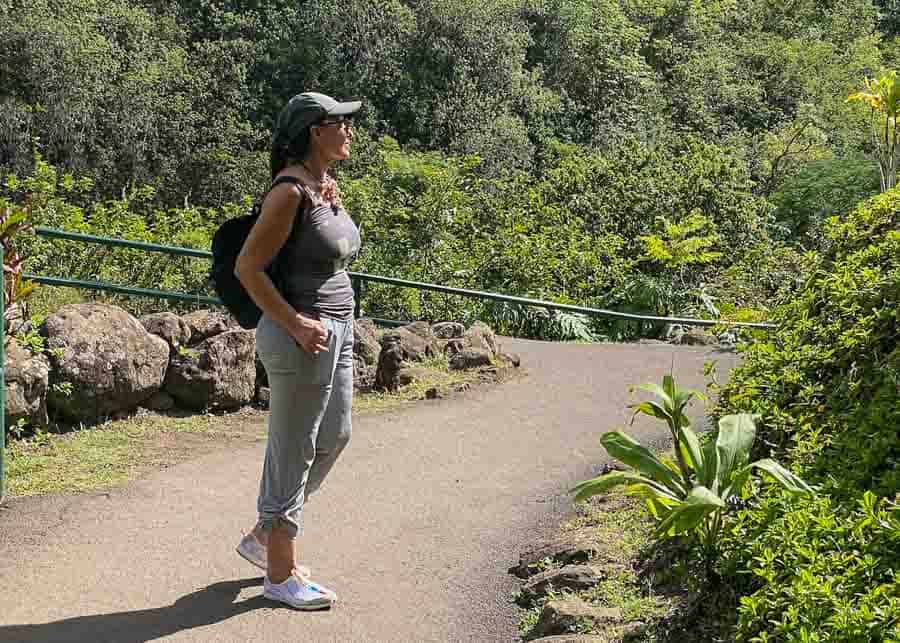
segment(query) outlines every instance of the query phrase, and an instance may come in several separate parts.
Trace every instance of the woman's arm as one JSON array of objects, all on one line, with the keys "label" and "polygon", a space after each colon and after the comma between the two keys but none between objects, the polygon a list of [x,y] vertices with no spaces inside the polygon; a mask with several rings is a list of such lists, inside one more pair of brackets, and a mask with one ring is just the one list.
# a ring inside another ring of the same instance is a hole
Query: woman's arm
[{"label": "woman's arm", "polygon": [[306,350],[314,354],[328,349],[325,343],[327,336],[324,327],[319,320],[299,314],[284,298],[274,285],[265,271],[289,237],[299,207],[306,195],[296,186],[281,183],[269,192],[264,201],[260,215],[247,238],[236,262],[235,274],[250,296],[263,312],[283,327]]}]

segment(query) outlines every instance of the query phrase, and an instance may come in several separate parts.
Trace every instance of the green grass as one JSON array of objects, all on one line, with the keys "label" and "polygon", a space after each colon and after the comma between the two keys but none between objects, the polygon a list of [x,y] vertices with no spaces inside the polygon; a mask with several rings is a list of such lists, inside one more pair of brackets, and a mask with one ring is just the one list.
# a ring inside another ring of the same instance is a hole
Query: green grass
[{"label": "green grass", "polygon": [[[593,588],[576,593],[581,599],[601,607],[618,608],[622,611],[624,622],[639,620],[646,623],[659,619],[672,608],[673,599],[655,594],[650,587],[639,578],[636,568],[642,554],[650,544],[653,525],[642,504],[637,500],[626,496],[620,491],[613,491],[605,496],[576,505],[576,515],[560,527],[562,534],[577,532],[581,538],[587,538],[599,552],[595,564],[605,569],[607,577]],[[523,638],[537,623],[541,610],[548,597],[520,612],[519,631]],[[614,631],[605,632],[588,625],[578,629],[580,633],[613,635]]]},{"label": "green grass", "polygon": [[153,415],[145,415],[65,434],[42,433],[31,439],[13,441],[7,446],[8,492],[10,496],[26,496],[50,493],[86,491],[118,485],[130,479],[142,468],[155,463],[180,460],[179,449],[166,454],[166,444],[172,445],[177,442],[174,436],[180,433],[202,436],[221,435],[233,432],[226,428],[217,428],[216,418],[204,415],[181,418]]}]

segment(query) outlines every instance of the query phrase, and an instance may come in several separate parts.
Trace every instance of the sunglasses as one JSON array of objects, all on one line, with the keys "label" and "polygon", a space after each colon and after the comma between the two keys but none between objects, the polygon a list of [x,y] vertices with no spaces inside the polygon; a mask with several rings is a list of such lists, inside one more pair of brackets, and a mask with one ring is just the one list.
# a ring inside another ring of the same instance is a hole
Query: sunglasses
[{"label": "sunglasses", "polygon": [[328,119],[324,119],[318,123],[319,126],[323,126],[338,125],[343,126],[349,129],[353,126],[353,120],[351,117],[343,116]]}]

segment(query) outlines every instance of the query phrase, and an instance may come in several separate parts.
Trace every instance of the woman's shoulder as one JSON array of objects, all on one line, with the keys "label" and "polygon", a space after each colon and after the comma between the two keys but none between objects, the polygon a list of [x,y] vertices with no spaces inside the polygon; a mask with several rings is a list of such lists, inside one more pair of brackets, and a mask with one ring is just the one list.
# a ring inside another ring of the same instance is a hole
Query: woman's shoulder
[{"label": "woman's shoulder", "polygon": [[273,184],[265,198],[265,202],[274,206],[295,209],[305,200],[313,204],[317,201],[314,187],[305,176],[284,172],[275,177]]}]

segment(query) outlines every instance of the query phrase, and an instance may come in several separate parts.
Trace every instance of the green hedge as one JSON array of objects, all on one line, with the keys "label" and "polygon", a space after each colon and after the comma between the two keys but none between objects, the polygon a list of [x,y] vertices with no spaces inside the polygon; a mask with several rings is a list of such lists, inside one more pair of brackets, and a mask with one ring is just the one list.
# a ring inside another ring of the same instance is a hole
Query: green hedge
[{"label": "green hedge", "polygon": [[731,535],[725,571],[744,594],[740,602],[737,641],[900,641],[900,582],[895,575],[900,558],[900,284],[900,191],[894,191],[867,200],[845,218],[832,218],[826,227],[826,247],[820,255],[807,258],[810,277],[792,302],[778,311],[779,330],[765,341],[744,348],[745,361],[722,392],[718,413],[749,411],[762,415],[760,434],[765,449],[788,459],[805,480],[819,485],[821,496],[814,502],[795,501],[772,493],[765,501],[743,512]]}]

